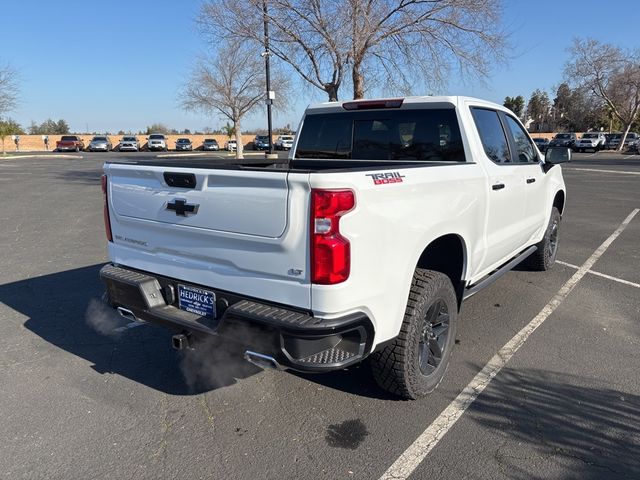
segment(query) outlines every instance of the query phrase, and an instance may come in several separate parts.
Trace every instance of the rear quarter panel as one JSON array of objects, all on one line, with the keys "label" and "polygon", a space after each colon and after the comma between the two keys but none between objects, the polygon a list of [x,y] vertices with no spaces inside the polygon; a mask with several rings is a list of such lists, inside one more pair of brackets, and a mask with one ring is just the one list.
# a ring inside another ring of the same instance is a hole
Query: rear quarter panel
[{"label": "rear quarter panel", "polygon": [[[403,318],[413,274],[422,251],[435,239],[445,234],[455,234],[461,237],[468,249],[483,249],[483,231],[485,208],[486,177],[480,165],[472,163],[438,164],[408,168],[393,168],[379,172],[398,172],[402,176],[402,183],[375,185],[369,172],[318,173],[310,175],[310,188],[350,188],[356,192],[356,207],[341,218],[340,231],[351,243],[351,274],[347,281],[333,286],[312,285],[312,309],[316,315],[328,318],[355,311],[365,311],[373,321],[376,331],[376,344],[394,337],[398,334]],[[474,269],[474,265],[465,265],[465,270]],[[476,258],[472,253],[467,258]]]}]

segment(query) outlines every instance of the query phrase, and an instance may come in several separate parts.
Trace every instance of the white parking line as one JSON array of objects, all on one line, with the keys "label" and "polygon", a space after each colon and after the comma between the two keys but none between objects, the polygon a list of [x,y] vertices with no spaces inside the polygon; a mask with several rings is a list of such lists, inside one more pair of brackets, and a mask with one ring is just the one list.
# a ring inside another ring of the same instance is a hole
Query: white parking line
[{"label": "white parking line", "polygon": [[36,154],[22,155],[14,155],[2,156],[0,153],[0,160],[5,160],[5,161],[17,159],[38,158],[51,158],[55,159],[59,158],[76,159],[80,159],[85,158],[81,155],[56,154],[40,155]]},{"label": "white parking line", "polygon": [[600,173],[598,172],[607,173],[621,174],[632,175],[640,175],[640,172],[625,171],[613,170],[599,169],[583,168],[579,168],[569,167],[564,170],[565,171],[580,171],[591,172]]},{"label": "white parking line", "polygon": [[[640,288],[640,284],[632,282],[616,277],[615,277],[592,270],[589,270],[588,273],[610,280],[633,287]],[[556,261],[556,263],[575,269],[579,269],[580,267],[566,262],[560,261]]]},{"label": "white parking line", "polygon": [[[198,157],[207,156],[215,159],[220,158],[234,158],[234,155],[230,154],[233,152],[220,151],[216,152],[209,152],[179,153],[176,152],[172,153],[159,154],[155,157],[160,158],[165,158],[172,157],[176,158],[183,157]],[[244,152],[243,154],[246,158],[246,156],[265,156],[265,152]]]},{"label": "white parking line", "polygon": [[640,209],[634,209],[611,235],[606,239],[560,289],[543,309],[521,330],[506,344],[497,352],[485,366],[460,393],[382,475],[379,480],[395,480],[408,478],[430,452],[453,426],[493,379],[523,345],[529,337],[555,310],[564,300],[578,283],[632,220]]},{"label": "white parking line", "polygon": [[199,152],[189,153],[178,153],[176,152],[174,153],[158,154],[157,157],[158,158],[177,157],[175,156],[186,157],[207,156],[209,156],[212,154],[204,152],[200,153]]}]

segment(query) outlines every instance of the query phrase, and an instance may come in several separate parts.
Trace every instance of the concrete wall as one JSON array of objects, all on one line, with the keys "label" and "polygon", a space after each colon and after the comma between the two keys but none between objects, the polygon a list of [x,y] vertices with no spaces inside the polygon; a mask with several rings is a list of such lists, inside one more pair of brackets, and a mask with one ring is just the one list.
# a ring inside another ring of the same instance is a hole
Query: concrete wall
[{"label": "concrete wall", "polygon": [[[189,138],[192,142],[194,149],[200,149],[205,138],[215,138],[222,149],[228,138],[226,135],[218,135],[212,134],[210,135],[166,135],[168,142],[168,146],[170,150],[175,149],[175,141],[179,138]],[[45,151],[45,146],[41,135],[20,135],[19,151]],[[255,135],[242,135],[243,143],[246,149],[251,149]],[[5,138],[5,147],[6,151],[15,151],[16,147],[10,135]],[[49,135],[49,150],[55,149],[56,142],[60,139],[61,135]],[[119,142],[123,135],[110,135],[109,138],[115,147]],[[94,135],[79,135],[84,141],[86,147],[94,136]],[[142,146],[146,144],[147,135],[136,135]],[[278,135],[273,135],[273,142],[277,139]]]},{"label": "concrete wall", "polygon": [[[169,150],[175,149],[175,141],[179,138],[189,138],[192,142],[194,149],[200,149],[205,138],[215,138],[220,146],[220,148],[224,148],[224,144],[229,138],[225,135],[218,135],[213,134],[209,135],[167,135]],[[42,139],[40,135],[22,135],[20,138],[20,151],[44,151],[45,147]],[[253,140],[256,135],[244,135],[242,136],[245,149],[251,150]],[[49,150],[55,149],[56,142],[60,139],[61,135],[49,135]],[[15,151],[15,145],[10,136],[5,138],[5,147],[6,151]],[[557,133],[532,133],[532,137],[538,137],[550,139],[554,137]],[[116,135],[109,136],[114,147],[118,144],[122,136]],[[94,135],[79,135],[84,141],[87,147]],[[138,139],[143,147],[146,143],[146,135],[137,135]],[[273,135],[273,142],[277,139],[278,135]],[[578,133],[579,138],[583,133]]]}]

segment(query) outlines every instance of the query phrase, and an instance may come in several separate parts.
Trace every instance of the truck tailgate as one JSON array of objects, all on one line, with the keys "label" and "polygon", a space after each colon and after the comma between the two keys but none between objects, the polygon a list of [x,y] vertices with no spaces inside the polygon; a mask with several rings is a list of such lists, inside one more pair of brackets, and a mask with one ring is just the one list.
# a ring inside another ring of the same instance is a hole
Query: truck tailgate
[{"label": "truck tailgate", "polygon": [[[280,237],[284,232],[287,222],[287,176],[285,172],[219,170],[190,172],[183,169],[168,168],[156,169],[136,169],[112,167],[110,173],[113,212],[119,216],[135,219],[147,220],[208,230],[274,238]],[[196,187],[188,189],[169,187],[163,178],[165,174],[179,173],[196,176]],[[185,204],[198,206],[198,212],[179,212],[167,208],[168,204],[177,200],[185,200]]]},{"label": "truck tailgate", "polygon": [[[179,168],[149,165],[107,164],[109,209],[113,240],[109,247],[113,262],[150,272],[249,296],[309,308],[310,288],[308,274],[308,175],[284,171],[219,169],[211,168]],[[169,186],[166,175],[189,177],[196,182],[184,188]]]}]

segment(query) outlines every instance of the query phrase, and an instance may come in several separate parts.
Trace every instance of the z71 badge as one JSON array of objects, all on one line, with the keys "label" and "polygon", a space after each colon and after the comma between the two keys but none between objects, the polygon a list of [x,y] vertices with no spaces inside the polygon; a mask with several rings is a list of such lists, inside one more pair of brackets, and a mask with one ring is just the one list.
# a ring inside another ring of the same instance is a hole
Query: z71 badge
[{"label": "z71 badge", "polygon": [[375,185],[389,184],[398,183],[402,183],[405,176],[400,174],[399,172],[383,172],[385,173],[365,174],[372,178]]}]

